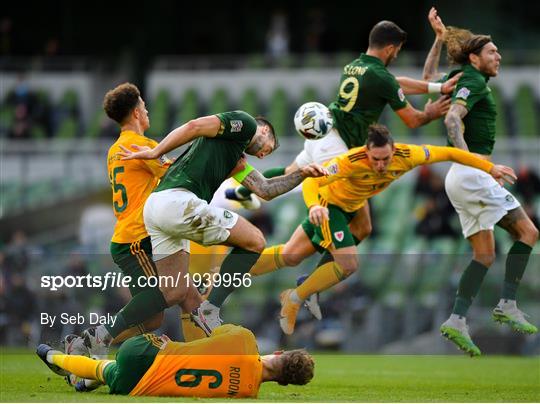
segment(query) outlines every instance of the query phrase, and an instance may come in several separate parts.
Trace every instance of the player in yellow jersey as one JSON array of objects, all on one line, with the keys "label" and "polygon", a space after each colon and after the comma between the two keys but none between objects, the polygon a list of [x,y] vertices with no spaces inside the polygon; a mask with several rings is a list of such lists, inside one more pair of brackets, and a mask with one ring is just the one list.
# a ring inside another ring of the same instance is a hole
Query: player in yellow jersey
[{"label": "player in yellow jersey", "polygon": [[104,384],[109,385],[109,393],[136,396],[180,396],[226,398],[257,398],[261,382],[274,381],[282,385],[292,384],[305,385],[313,378],[314,364],[312,357],[304,350],[277,352],[271,355],[260,356],[255,337],[252,332],[239,326],[227,324],[214,329],[210,337],[186,343],[172,341],[166,336],[159,337],[153,334],[145,334],[128,339],[120,347],[115,360],[96,360],[76,355],[65,355],[45,344],[41,344],[36,352],[52,371],[62,376],[68,372],[84,378],[75,384],[75,389],[80,392],[92,390]]},{"label": "player in yellow jersey", "polygon": [[512,184],[516,177],[514,171],[508,167],[494,164],[465,151],[449,147],[426,145],[395,144],[386,127],[379,125],[371,125],[368,130],[366,146],[355,148],[329,161],[326,165],[330,175],[326,177],[308,179],[303,182],[304,199],[310,214],[297,229],[286,244],[266,248],[261,257],[250,272],[254,276],[264,274],[286,266],[295,266],[317,251],[322,252],[326,250],[332,254],[332,260],[323,263],[297,288],[284,291],[281,295],[282,306],[280,324],[285,334],[293,334],[296,316],[302,302],[311,295],[330,288],[356,271],[358,264],[355,243],[348,225],[357,210],[361,209],[369,198],[383,191],[395,180],[418,165],[430,164],[443,161],[451,161],[477,168],[487,172],[502,184],[505,180]]},{"label": "player in yellow jersey", "polygon": [[[143,135],[149,127],[150,123],[145,104],[137,87],[129,83],[124,83],[109,91],[104,98],[103,107],[108,117],[118,123],[121,131],[117,140],[109,149],[107,159],[107,168],[112,189],[112,205],[117,220],[111,242],[110,249],[114,261],[121,270],[124,276],[130,276],[132,280],[130,287],[132,298],[130,302],[114,316],[115,320],[114,324],[105,324],[85,330],[82,334],[83,340],[72,335],[65,337],[65,351],[69,354],[83,354],[86,347],[90,354],[98,356],[104,355],[111,342],[120,342],[131,336],[156,329],[160,326],[163,316],[162,310],[168,306],[159,288],[146,286],[146,282],[139,283],[137,279],[158,276],[152,257],[152,247],[143,219],[143,210],[145,202],[157,185],[171,163],[165,156],[151,160],[135,160],[123,161],[118,154],[121,150],[121,146],[128,147],[135,144],[141,147],[150,149],[157,146],[157,142]],[[201,302],[201,297],[193,290],[188,300],[183,303],[183,310],[188,313]],[[153,310],[154,306],[162,307],[161,311],[140,325],[135,316],[148,310]]]}]

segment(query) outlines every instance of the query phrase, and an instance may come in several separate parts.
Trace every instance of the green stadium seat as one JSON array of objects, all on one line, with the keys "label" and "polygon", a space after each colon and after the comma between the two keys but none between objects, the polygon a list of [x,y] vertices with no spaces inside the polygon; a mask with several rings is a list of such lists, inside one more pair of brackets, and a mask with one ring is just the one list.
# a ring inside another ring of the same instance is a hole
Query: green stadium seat
[{"label": "green stadium seat", "polygon": [[219,87],[214,93],[210,101],[207,113],[209,115],[227,111],[229,110],[229,102],[228,95],[225,89]]},{"label": "green stadium seat", "polygon": [[79,99],[77,92],[73,89],[67,89],[62,96],[59,102],[59,107],[64,109],[67,111],[74,112],[78,109]]},{"label": "green stadium seat", "polygon": [[501,93],[500,89],[496,86],[490,86],[496,106],[497,115],[496,120],[496,132],[497,136],[508,136],[509,132],[508,127],[508,122],[506,114],[505,101]]},{"label": "green stadium seat", "polygon": [[397,115],[388,105],[383,112],[382,121],[388,128],[390,132],[393,136],[398,142],[404,142],[408,141],[411,137],[412,132],[410,128],[408,128],[398,115]]},{"label": "green stadium seat", "polygon": [[70,139],[75,137],[78,135],[79,125],[78,120],[74,117],[69,116],[64,119],[60,124],[56,133],[55,137],[59,139]]},{"label": "green stadium seat", "polygon": [[168,90],[164,89],[160,89],[150,106],[149,115],[151,120],[151,124],[148,133],[150,137],[157,139],[163,138],[168,132],[170,128],[169,115],[169,107],[170,95]]},{"label": "green stadium seat", "polygon": [[243,92],[240,102],[240,109],[254,116],[258,115],[260,112],[260,108],[257,91],[253,88],[248,88]]},{"label": "green stadium seat", "polygon": [[[274,127],[278,136],[286,136],[295,133],[290,128],[292,125],[292,118],[288,119],[288,98],[287,94],[283,88],[278,88],[272,93],[268,108],[268,118]],[[289,120],[291,121],[289,125]]]},{"label": "green stadium seat", "polygon": [[9,130],[12,126],[14,121],[15,116],[14,111],[12,107],[8,106],[3,102],[0,105],[0,137],[7,136]]},{"label": "green stadium seat", "polygon": [[91,118],[86,131],[86,137],[90,139],[97,139],[100,135],[101,127],[101,123],[106,117],[104,110],[100,107],[93,115]]},{"label": "green stadium seat", "polygon": [[335,66],[339,68],[342,68],[358,57],[359,57],[359,54],[353,52],[343,51],[345,52],[340,52],[336,55],[335,62]]},{"label": "green stadium seat", "polygon": [[322,68],[324,64],[324,59],[322,55],[318,52],[311,52],[306,55],[305,56],[303,62],[303,67],[306,68]]},{"label": "green stadium seat", "polygon": [[538,136],[540,131],[539,122],[537,115],[536,101],[533,90],[529,85],[523,85],[518,88],[513,105],[515,116],[515,126],[516,130],[514,134],[517,136],[524,136],[531,137]]},{"label": "green stadium seat", "polygon": [[180,102],[178,103],[173,125],[173,127],[179,126],[198,116],[199,107],[199,103],[198,94],[195,89],[189,89],[185,91]]},{"label": "green stadium seat", "polygon": [[299,107],[301,105],[307,102],[314,102],[312,101],[324,103],[321,99],[320,101],[317,91],[314,87],[309,86],[303,89],[300,99],[297,106]]},{"label": "green stadium seat", "polygon": [[247,57],[246,60],[246,67],[249,69],[260,69],[264,68],[266,64],[264,55],[260,53],[255,53],[257,54],[252,54]]},{"label": "green stadium seat", "polygon": [[46,132],[43,126],[39,125],[35,124],[37,125],[33,125],[30,130],[30,137],[33,139],[44,139],[46,136]]}]

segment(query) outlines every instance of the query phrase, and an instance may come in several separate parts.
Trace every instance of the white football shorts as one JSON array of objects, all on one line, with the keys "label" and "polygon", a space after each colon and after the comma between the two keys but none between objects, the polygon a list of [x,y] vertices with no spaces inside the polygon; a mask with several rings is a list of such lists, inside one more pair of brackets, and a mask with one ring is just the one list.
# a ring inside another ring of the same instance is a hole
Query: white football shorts
[{"label": "white football shorts", "polygon": [[445,186],[447,194],[459,217],[464,238],[467,238],[482,230],[493,230],[495,225],[510,211],[521,206],[515,197],[507,190],[496,182],[492,176],[478,169],[454,163],[451,167],[445,179]]},{"label": "white football shorts", "polygon": [[221,244],[229,238],[231,228],[237,223],[238,215],[234,212],[218,207],[209,205],[206,201],[199,198],[192,192],[183,188],[173,188],[150,194],[145,204],[143,214],[146,228],[151,238],[154,259],[158,260],[181,250],[189,252],[189,239],[205,246],[217,244]]},{"label": "white football shorts", "polygon": [[321,164],[341,154],[346,153],[349,149],[338,133],[337,129],[333,128],[326,136],[321,139],[315,140],[305,140],[304,148],[295,159],[296,164],[300,167],[303,167],[311,163],[316,163]]}]

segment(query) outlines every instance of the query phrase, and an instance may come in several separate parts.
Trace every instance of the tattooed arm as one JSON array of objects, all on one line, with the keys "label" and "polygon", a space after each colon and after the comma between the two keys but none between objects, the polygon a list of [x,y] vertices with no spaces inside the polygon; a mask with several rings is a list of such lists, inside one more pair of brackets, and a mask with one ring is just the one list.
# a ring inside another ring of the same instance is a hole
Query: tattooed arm
[{"label": "tattooed arm", "polygon": [[436,9],[432,7],[428,15],[428,20],[436,35],[436,37],[432,47],[425,61],[423,72],[423,80],[438,80],[444,75],[438,72],[438,67],[446,30],[446,28],[438,14]]},{"label": "tattooed arm", "polygon": [[448,136],[453,146],[464,150],[468,151],[468,147],[464,139],[464,125],[462,119],[467,115],[468,111],[464,106],[456,103],[451,105],[444,121],[448,132]]},{"label": "tattooed arm", "polygon": [[317,164],[311,164],[289,174],[271,178],[264,177],[261,173],[256,170],[251,171],[241,183],[244,186],[265,200],[270,200],[277,196],[287,192],[299,185],[306,177],[320,177],[328,174],[328,171],[323,167]]}]

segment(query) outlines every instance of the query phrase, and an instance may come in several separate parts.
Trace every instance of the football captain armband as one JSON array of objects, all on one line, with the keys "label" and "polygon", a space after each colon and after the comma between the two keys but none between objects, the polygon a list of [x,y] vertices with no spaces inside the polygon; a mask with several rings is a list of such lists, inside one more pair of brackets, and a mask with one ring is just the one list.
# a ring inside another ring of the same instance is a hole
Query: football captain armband
[{"label": "football captain armband", "polygon": [[254,170],[254,167],[252,166],[248,163],[247,162],[245,168],[241,171],[235,174],[232,178],[233,178],[240,183]]},{"label": "football captain armband", "polygon": [[442,83],[434,82],[428,82],[428,93],[432,93],[441,94],[442,90]]}]

